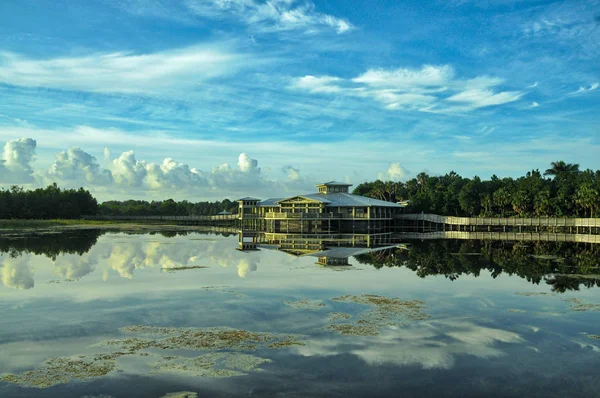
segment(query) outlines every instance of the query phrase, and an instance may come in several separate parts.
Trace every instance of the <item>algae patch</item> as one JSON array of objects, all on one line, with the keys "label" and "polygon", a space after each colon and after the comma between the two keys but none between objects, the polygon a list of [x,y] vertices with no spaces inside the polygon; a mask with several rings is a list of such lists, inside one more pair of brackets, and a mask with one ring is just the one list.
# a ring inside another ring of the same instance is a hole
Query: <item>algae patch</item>
[{"label": "algae patch", "polygon": [[124,333],[132,333],[150,336],[154,338],[141,338],[137,337],[120,340],[110,340],[104,343],[110,346],[116,346],[128,351],[137,351],[151,348],[164,349],[219,350],[223,349],[252,350],[258,348],[282,348],[287,346],[303,344],[296,337],[292,335],[257,332],[227,328],[174,328],[137,325],[125,327],[120,330]]},{"label": "algae patch", "polygon": [[514,294],[528,297],[535,296],[545,296],[550,295],[550,293],[544,292],[518,292]]},{"label": "algae patch", "polygon": [[331,321],[346,320],[351,318],[351,315],[347,314],[348,313],[333,312],[331,314],[330,312],[329,321]]},{"label": "algae patch", "polygon": [[379,335],[379,328],[389,326],[396,326],[409,321],[421,321],[431,317],[424,311],[426,307],[424,301],[418,300],[401,300],[397,298],[391,298],[375,295],[346,295],[330,299],[336,302],[350,302],[370,306],[371,309],[360,314],[358,318],[354,323],[336,324],[329,325],[327,328],[346,335],[369,336]]},{"label": "algae patch", "polygon": [[75,359],[67,357],[57,357],[48,359],[42,367],[15,375],[11,374],[5,375],[0,378],[0,381],[14,383],[28,387],[39,388],[47,388],[59,384],[63,384],[73,380],[84,380],[92,378],[104,376],[116,369],[115,360],[89,360],[85,357]]},{"label": "algae patch", "polygon": [[295,301],[283,301],[284,304],[293,308],[298,309],[316,310],[326,307],[322,300],[316,300],[302,299]]},{"label": "algae patch", "polygon": [[506,311],[514,313],[524,313],[528,312],[526,310],[518,309],[509,309]]},{"label": "algae patch", "polygon": [[182,391],[180,392],[175,392],[169,393],[159,398],[198,398],[198,394],[196,392]]},{"label": "algae patch", "polygon": [[590,334],[586,336],[591,339],[595,339],[600,340],[600,335],[596,335]]},{"label": "algae patch", "polygon": [[217,353],[208,353],[197,357],[189,358],[179,357],[172,359],[163,359],[154,364],[153,368],[153,373],[172,373],[185,374],[189,376],[200,377],[226,377],[246,375],[249,372],[263,371],[258,367],[262,364],[272,362],[270,359],[262,358],[248,354],[225,352],[219,352]]},{"label": "algae patch", "polygon": [[565,300],[569,303],[569,309],[572,311],[578,312],[589,311],[600,311],[600,304],[592,303],[588,303],[580,299],[576,298],[569,298]]}]

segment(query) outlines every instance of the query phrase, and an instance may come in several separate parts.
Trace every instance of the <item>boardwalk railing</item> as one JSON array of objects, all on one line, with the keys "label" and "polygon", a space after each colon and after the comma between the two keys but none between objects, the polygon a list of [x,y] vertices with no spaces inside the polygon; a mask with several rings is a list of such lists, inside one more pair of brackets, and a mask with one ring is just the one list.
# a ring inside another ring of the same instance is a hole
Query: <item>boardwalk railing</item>
[{"label": "boardwalk railing", "polygon": [[569,227],[600,227],[600,218],[564,218],[546,217],[524,218],[501,218],[479,217],[465,217],[443,216],[431,214],[402,214],[396,216],[397,219],[404,220],[423,221],[440,224],[453,225],[490,226],[526,226]]},{"label": "boardwalk railing", "polygon": [[223,215],[201,216],[129,216],[125,215],[117,216],[106,216],[102,215],[92,216],[84,216],[85,219],[94,219],[111,221],[114,220],[145,221],[170,221],[193,222],[201,222],[224,221],[233,221],[238,219],[238,214],[233,214],[231,215]]},{"label": "boardwalk railing", "polygon": [[396,236],[401,239],[454,239],[477,240],[521,241],[538,241],[561,242],[572,242],[593,243],[600,244],[600,235],[562,233],[540,233],[528,232],[524,233],[514,232],[480,232],[458,231],[437,231],[439,232],[419,233],[410,232],[406,233],[398,233]]}]

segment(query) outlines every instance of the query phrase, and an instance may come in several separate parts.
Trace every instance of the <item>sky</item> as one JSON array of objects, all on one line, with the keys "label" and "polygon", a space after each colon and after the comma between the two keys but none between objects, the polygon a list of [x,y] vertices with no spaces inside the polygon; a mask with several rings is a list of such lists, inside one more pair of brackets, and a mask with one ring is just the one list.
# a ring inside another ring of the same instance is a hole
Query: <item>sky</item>
[{"label": "sky", "polygon": [[101,200],[128,198],[210,200],[251,195],[264,198],[314,190],[314,183],[338,179],[355,185],[377,179],[403,181],[423,171],[438,176],[453,170],[466,177],[517,177],[532,169],[544,169],[554,160],[580,164],[581,168],[600,169],[600,1],[480,0],[385,1],[219,0],[3,0],[0,5],[0,148],[0,188],[16,184],[31,188],[56,182],[64,188],[85,187]]}]

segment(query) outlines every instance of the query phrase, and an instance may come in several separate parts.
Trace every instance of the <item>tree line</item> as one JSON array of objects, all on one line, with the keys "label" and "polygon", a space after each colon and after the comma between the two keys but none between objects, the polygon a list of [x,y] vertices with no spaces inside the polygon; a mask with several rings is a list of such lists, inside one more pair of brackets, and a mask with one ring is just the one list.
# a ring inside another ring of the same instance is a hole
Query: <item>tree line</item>
[{"label": "tree line", "polygon": [[76,219],[82,216],[106,215],[110,216],[129,215],[137,216],[186,215],[213,215],[225,210],[233,213],[237,212],[237,203],[228,199],[213,202],[205,201],[193,203],[185,200],[181,201],[175,201],[171,199],[160,201],[128,200],[122,201],[107,201],[99,204],[89,191],[82,188],[76,189],[61,189],[54,183],[47,187],[30,190],[26,190],[19,186],[13,186],[8,189],[0,189],[0,219]]},{"label": "tree line", "polygon": [[76,190],[72,189],[61,189],[54,183],[45,188],[40,188],[33,190],[25,190],[21,187],[17,186],[13,186],[8,189],[0,189],[0,219],[72,219],[79,218],[83,215],[96,214],[98,210],[98,201],[92,196],[90,192],[82,188]]},{"label": "tree line", "polygon": [[185,216],[214,215],[225,210],[231,213],[237,212],[238,204],[228,199],[213,202],[205,201],[193,203],[186,200],[177,202],[172,199],[162,201],[151,201],[151,202],[140,200],[112,201],[103,202],[99,207],[98,213],[101,215],[114,216],[126,215],[131,216]]},{"label": "tree line", "polygon": [[457,240],[419,241],[409,241],[408,249],[390,249],[354,256],[359,263],[371,265],[378,269],[384,267],[406,267],[422,278],[435,275],[442,275],[453,281],[464,275],[479,277],[482,271],[488,271],[494,279],[502,274],[514,275],[524,279],[533,284],[538,284],[542,281],[551,286],[553,291],[560,293],[570,290],[579,290],[581,286],[589,288],[600,287],[598,272],[600,268],[600,246],[565,242],[536,242],[525,245],[521,242],[493,241],[461,241]]},{"label": "tree line", "polygon": [[380,180],[359,184],[352,193],[393,202],[409,200],[408,213],[427,213],[451,216],[514,217],[593,217],[600,208],[600,170],[580,170],[579,165],[558,161],[551,163],[551,167],[543,172],[533,170],[518,178],[499,178],[494,175],[488,180],[483,180],[477,176],[470,178],[462,177],[453,171],[442,176],[431,176],[424,172],[405,182],[384,181]]}]

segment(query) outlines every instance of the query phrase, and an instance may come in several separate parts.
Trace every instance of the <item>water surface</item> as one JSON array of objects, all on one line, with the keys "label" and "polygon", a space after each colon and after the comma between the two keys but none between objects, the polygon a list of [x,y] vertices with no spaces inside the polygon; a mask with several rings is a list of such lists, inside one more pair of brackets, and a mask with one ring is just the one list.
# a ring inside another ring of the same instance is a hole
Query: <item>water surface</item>
[{"label": "water surface", "polygon": [[183,391],[209,396],[600,396],[597,374],[600,355],[600,296],[597,248],[589,245],[453,241],[409,242],[379,251],[349,250],[348,265],[322,266],[318,257],[293,255],[269,245],[248,253],[237,250],[237,235],[209,233],[178,233],[134,234],[79,231],[70,233],[0,237],[0,326],[0,397],[92,396],[157,397]]}]

